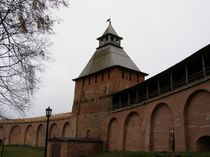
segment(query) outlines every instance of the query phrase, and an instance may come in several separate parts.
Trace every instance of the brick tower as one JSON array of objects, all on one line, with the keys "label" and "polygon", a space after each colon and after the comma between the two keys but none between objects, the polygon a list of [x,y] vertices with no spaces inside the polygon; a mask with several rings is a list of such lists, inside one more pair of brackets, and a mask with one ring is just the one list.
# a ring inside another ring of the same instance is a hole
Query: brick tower
[{"label": "brick tower", "polygon": [[107,28],[101,37],[96,39],[100,42],[98,47],[86,66],[81,73],[78,78],[74,79],[75,83],[75,91],[73,107],[72,118],[74,118],[75,123],[75,137],[84,138],[97,138],[101,139],[101,130],[103,130],[103,122],[105,118],[111,111],[111,105],[112,103],[111,94],[142,82],[147,74],[140,71],[123,49],[121,46],[121,41],[123,38],[118,35],[112,26],[110,21]]}]

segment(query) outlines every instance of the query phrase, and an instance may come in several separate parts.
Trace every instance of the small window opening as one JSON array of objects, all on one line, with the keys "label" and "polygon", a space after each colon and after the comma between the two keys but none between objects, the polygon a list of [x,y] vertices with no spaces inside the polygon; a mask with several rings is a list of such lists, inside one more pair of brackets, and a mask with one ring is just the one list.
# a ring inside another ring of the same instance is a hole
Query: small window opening
[{"label": "small window opening", "polygon": [[132,80],[132,72],[130,72],[129,75],[129,80]]},{"label": "small window opening", "polygon": [[116,41],[117,45],[119,43],[119,39],[117,39]]},{"label": "small window opening", "polygon": [[110,69],[108,72],[108,79],[110,79]]},{"label": "small window opening", "polygon": [[91,76],[89,76],[89,81],[88,79],[89,86],[91,82]]},{"label": "small window opening", "polygon": [[104,81],[104,73],[102,71],[101,80],[102,81]]},{"label": "small window opening", "polygon": [[83,77],[82,82],[82,86],[86,85],[85,84],[85,79]]},{"label": "small window opening", "polygon": [[123,80],[125,76],[125,72],[123,68],[122,73],[122,78]]},{"label": "small window opening", "polygon": [[108,36],[106,36],[106,41],[108,41]]},{"label": "small window opening", "polygon": [[137,73],[137,82],[139,82],[139,75]]},{"label": "small window opening", "polygon": [[95,76],[95,83],[97,83],[97,73]]}]

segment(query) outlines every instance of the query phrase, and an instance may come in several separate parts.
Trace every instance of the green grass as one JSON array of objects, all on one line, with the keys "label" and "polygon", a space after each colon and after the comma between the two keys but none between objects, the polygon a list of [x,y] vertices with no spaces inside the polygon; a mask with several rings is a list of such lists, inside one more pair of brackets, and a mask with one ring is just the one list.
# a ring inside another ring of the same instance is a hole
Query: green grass
[{"label": "green grass", "polygon": [[[170,156],[168,155],[172,153],[164,152],[103,152],[105,153],[101,153],[87,156],[88,157],[168,157]],[[210,152],[177,152],[173,154],[178,154],[182,156],[180,157],[210,157]]]},{"label": "green grass", "polygon": [[[10,145],[6,145],[4,148],[4,150],[3,157],[43,157],[44,155],[44,149],[42,148],[37,148],[28,146],[24,146]],[[1,154],[2,147],[0,147],[0,152]]]},{"label": "green grass", "polygon": [[[27,146],[22,146],[12,145],[8,146],[7,144],[4,149],[4,153],[3,157],[43,157],[44,155],[44,148],[38,148]],[[100,153],[92,155],[86,156],[89,157],[168,157],[170,153],[166,152],[125,152],[121,151],[119,152],[108,152]],[[181,156],[182,157],[210,157],[210,152],[177,152],[174,154],[180,154]],[[0,154],[1,152],[1,146],[0,148]]]}]

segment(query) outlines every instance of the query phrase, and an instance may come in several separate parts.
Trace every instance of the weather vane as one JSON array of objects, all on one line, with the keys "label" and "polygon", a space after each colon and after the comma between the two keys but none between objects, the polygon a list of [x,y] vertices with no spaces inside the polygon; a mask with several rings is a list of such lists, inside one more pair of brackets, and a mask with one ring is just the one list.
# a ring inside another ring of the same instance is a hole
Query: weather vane
[{"label": "weather vane", "polygon": [[108,23],[111,24],[111,17],[110,15],[109,20],[108,18],[106,22],[110,22]]}]

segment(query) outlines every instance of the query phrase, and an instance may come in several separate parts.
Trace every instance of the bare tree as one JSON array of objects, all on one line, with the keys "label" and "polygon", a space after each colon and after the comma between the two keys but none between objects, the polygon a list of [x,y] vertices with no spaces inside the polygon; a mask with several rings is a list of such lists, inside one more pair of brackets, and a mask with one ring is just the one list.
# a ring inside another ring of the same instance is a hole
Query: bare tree
[{"label": "bare tree", "polygon": [[50,42],[48,38],[53,31],[53,25],[57,20],[51,14],[53,10],[64,6],[64,7],[68,6],[65,0],[0,0],[0,111],[0,118],[6,117],[2,111],[7,105],[11,109],[23,113],[31,104],[30,100],[33,93],[34,89],[36,89],[39,81],[37,73],[43,69],[45,61],[47,61],[49,57],[48,48]]}]

